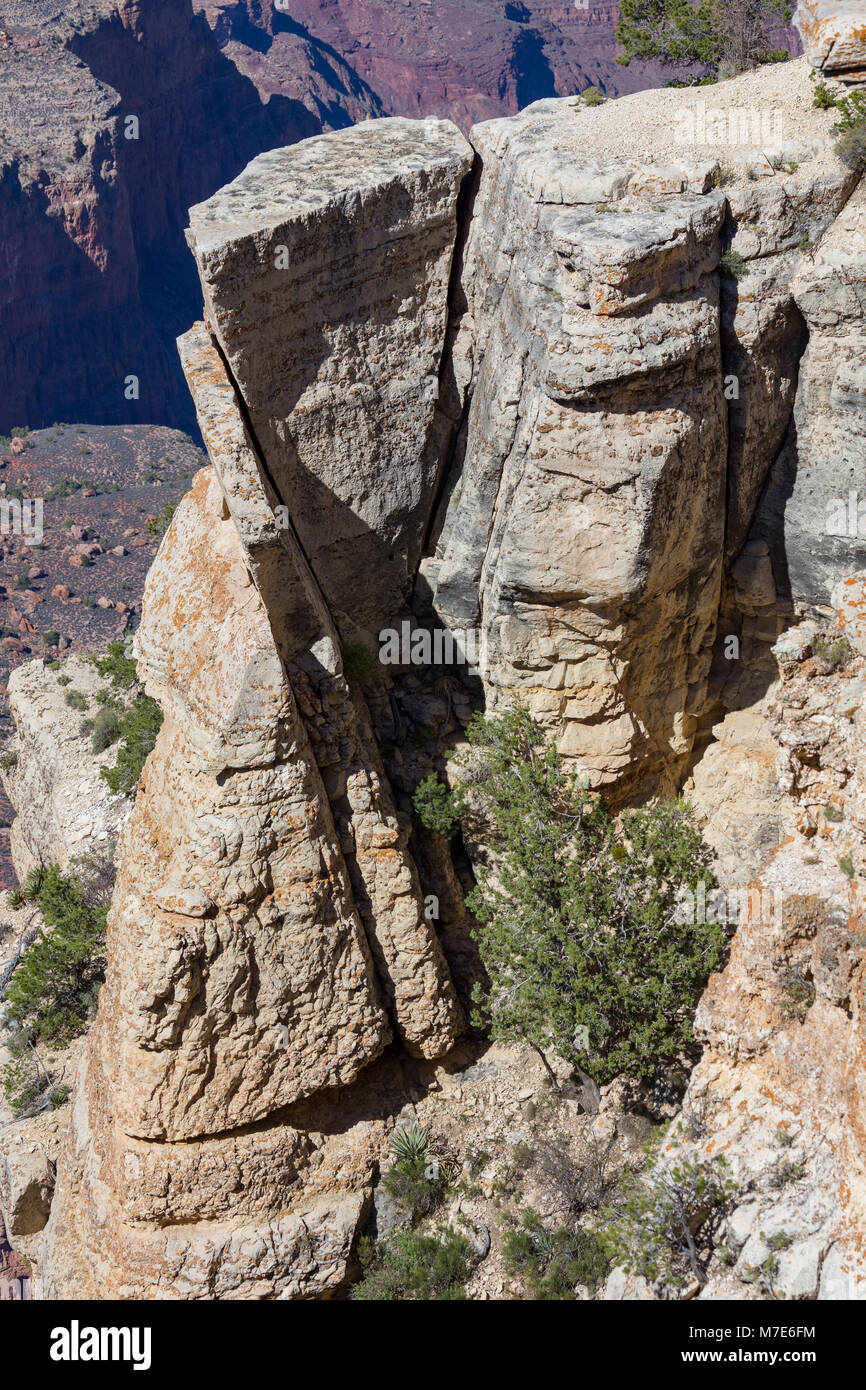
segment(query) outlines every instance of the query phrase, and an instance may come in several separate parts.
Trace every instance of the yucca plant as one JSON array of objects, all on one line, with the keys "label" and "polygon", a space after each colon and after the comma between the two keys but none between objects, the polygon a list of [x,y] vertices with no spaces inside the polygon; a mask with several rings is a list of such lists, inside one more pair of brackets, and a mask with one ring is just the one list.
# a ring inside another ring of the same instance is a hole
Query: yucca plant
[{"label": "yucca plant", "polygon": [[395,1130],[392,1136],[390,1146],[391,1152],[397,1162],[417,1163],[424,1162],[427,1158],[429,1147],[429,1130],[424,1126],[414,1122]]}]

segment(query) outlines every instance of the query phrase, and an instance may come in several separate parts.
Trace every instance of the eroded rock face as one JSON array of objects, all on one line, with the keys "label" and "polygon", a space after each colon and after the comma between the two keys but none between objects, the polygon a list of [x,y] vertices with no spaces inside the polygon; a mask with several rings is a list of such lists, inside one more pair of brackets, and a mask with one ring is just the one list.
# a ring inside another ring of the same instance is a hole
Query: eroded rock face
[{"label": "eroded rock face", "polygon": [[471,162],[471,149],[449,122],[376,121],[260,157],[210,201],[192,209],[189,239],[201,273],[208,322],[238,383],[271,475],[292,517],[307,556],[333,610],[374,631],[393,614],[411,590],[441,466],[434,426],[460,183]]},{"label": "eroded rock face", "polygon": [[[567,102],[538,102],[513,121],[491,122],[472,131],[482,169],[460,277],[466,301],[452,356],[456,387],[465,402],[451,477],[453,487],[434,557],[423,564],[438,616],[452,627],[480,627],[487,702],[495,708],[520,696],[557,735],[560,748],[598,783],[673,786],[701,716],[713,701],[708,686],[726,560],[735,561],[744,544],[765,479],[788,426],[805,335],[791,286],[806,244],[821,235],[850,194],[853,178],[830,150],[828,123],[805,127],[796,113],[810,99],[806,65],[789,65],[784,84],[752,74],[714,89],[712,113],[696,93],[652,92],[589,113]],[[760,101],[775,118],[768,154],[740,137],[743,117]],[[776,578],[768,558],[762,575],[765,592],[735,595],[740,616],[776,612]],[[718,270],[723,251],[739,262],[737,281]],[[764,622],[759,633],[771,642],[778,629]]]},{"label": "eroded rock face", "polygon": [[[702,1116],[701,1155],[724,1154],[737,1180],[736,1200],[719,1239],[726,1261],[713,1264],[702,1297],[753,1297],[768,1289],[783,1298],[866,1299],[866,1254],[862,1242],[866,1211],[866,1152],[864,1148],[863,877],[866,848],[866,800],[862,777],[864,661],[860,655],[837,667],[823,658],[813,623],[786,632],[776,645],[781,681],[767,708],[767,726],[777,747],[777,779],[798,821],[753,879],[727,967],[709,982],[694,1023],[706,1050],[689,1083],[684,1112]],[[852,627],[852,613],[864,611],[863,576],[847,582],[839,619],[823,640],[831,644]]]},{"label": "eroded rock face", "polygon": [[808,343],[801,362],[796,402],[789,437],[774,467],[754,528],[769,541],[781,587],[795,609],[808,605],[829,606],[832,588],[841,575],[866,565],[866,500],[863,496],[861,463],[866,425],[863,408],[866,389],[866,334],[862,323],[866,298],[866,196],[861,185],[793,280],[792,293],[808,327]]}]

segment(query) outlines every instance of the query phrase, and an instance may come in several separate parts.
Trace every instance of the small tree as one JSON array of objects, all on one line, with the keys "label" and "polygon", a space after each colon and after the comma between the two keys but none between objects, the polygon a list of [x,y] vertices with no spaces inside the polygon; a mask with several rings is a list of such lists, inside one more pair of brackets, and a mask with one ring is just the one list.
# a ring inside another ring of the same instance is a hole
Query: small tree
[{"label": "small tree", "polygon": [[716,886],[705,848],[684,803],[666,803],[613,817],[602,800],[564,772],[557,752],[526,711],[516,710],[494,718],[474,717],[467,734],[484,761],[482,783],[489,801],[496,869],[479,872],[479,885],[466,900],[478,922],[476,935],[490,988],[475,985],[476,1023],[487,1024],[496,1040],[524,1040],[538,1052],[553,1077],[544,1052],[552,1048],[584,1077],[600,1085],[618,1076],[647,1077],[693,1040],[693,1012],[708,978],[721,960],[726,935],[716,923],[680,921],[681,892]]},{"label": "small tree", "polygon": [[685,0],[622,0],[616,38],[622,50],[615,61],[627,67],[632,60],[661,62],[666,68],[715,77],[721,69],[736,72],[787,56],[787,51],[771,48],[772,34],[791,18],[791,7],[785,0]]},{"label": "small tree", "polygon": [[59,1047],[66,1046],[85,1026],[95,1007],[96,995],[104,975],[106,921],[110,895],[110,879],[97,864],[93,869],[83,864],[80,873],[65,874],[55,865],[33,870],[24,886],[23,897],[37,904],[49,929],[32,944],[15,970],[6,992],[10,1020],[22,1027],[30,1027],[36,1037]]},{"label": "small tree", "polygon": [[736,1183],[724,1155],[709,1159],[680,1158],[668,1167],[659,1166],[646,1179],[634,1174],[624,1188],[622,1208],[610,1227],[612,1256],[629,1272],[653,1281],[661,1278],[675,1288],[681,1287],[691,1275],[702,1285],[706,1282],[706,1269],[713,1250],[713,1238],[735,1195]]}]

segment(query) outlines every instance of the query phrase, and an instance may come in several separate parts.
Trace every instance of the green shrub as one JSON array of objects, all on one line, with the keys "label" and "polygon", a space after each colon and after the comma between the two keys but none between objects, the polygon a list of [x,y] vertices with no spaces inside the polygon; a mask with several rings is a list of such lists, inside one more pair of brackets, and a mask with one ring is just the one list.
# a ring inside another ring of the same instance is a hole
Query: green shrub
[{"label": "green shrub", "polygon": [[452,838],[459,827],[460,819],[465,809],[462,790],[451,792],[436,773],[431,773],[418,784],[413,795],[413,805],[423,826],[447,839]]},{"label": "green shrub", "polygon": [[425,1157],[414,1159],[403,1159],[396,1162],[386,1171],[382,1178],[383,1187],[394,1202],[406,1215],[412,1218],[430,1213],[438,1207],[444,1197],[446,1186],[438,1164],[435,1160]]},{"label": "green shrub", "polygon": [[364,642],[349,642],[342,644],[341,651],[344,675],[349,682],[355,681],[362,684],[371,679],[375,672],[376,666],[376,657]]},{"label": "green shrub", "polygon": [[706,1281],[706,1269],[712,1254],[714,1235],[730,1206],[737,1188],[724,1155],[710,1159],[682,1158],[668,1167],[653,1171],[648,1178],[633,1173],[626,1179],[620,1211],[610,1226],[608,1238],[613,1259],[628,1271],[652,1282],[659,1279],[678,1289],[694,1276],[702,1286]]},{"label": "green shrub", "polygon": [[601,799],[564,772],[557,752],[525,710],[515,710],[496,718],[473,717],[466,736],[483,757],[481,784],[488,799],[496,873],[479,868],[478,886],[466,900],[478,923],[475,935],[490,984],[475,987],[476,1025],[488,1024],[495,1041],[525,1041],[543,1057],[549,1047],[600,1085],[620,1076],[649,1077],[693,1040],[692,1016],[705,984],[723,957],[726,935],[718,923],[683,921],[679,906],[683,894],[716,887],[709,855],[684,803],[665,803],[612,816]]},{"label": "green shrub", "polygon": [[59,644],[60,638],[60,633],[56,630],[48,630],[42,633],[43,640],[47,646],[56,648]]},{"label": "green shrub", "polygon": [[168,502],[164,511],[160,516],[153,518],[146,523],[146,529],[149,534],[161,536],[167,529],[179,504],[179,500],[173,500]]},{"label": "green shrub", "polygon": [[834,140],[836,151],[842,161],[849,167],[861,173],[866,169],[866,92],[854,91],[837,99],[835,104],[842,116],[834,128]]},{"label": "green shrub", "polygon": [[93,723],[91,746],[94,753],[100,753],[117,741],[120,736],[122,728],[122,715],[115,706],[104,706],[98,712]]},{"label": "green shrub", "polygon": [[847,639],[843,636],[831,641],[823,633],[818,633],[811,640],[812,655],[831,670],[842,669],[850,662],[853,656],[853,651]]},{"label": "green shrub", "polygon": [[836,106],[836,97],[826,83],[822,78],[816,80],[814,73],[810,75],[814,83],[813,102],[813,107],[819,109],[829,109]]},{"label": "green shrub", "polygon": [[712,183],[714,187],[720,188],[725,187],[734,182],[736,178],[736,174],[734,170],[728,167],[719,166],[715,170],[712,176]]},{"label": "green shrub", "polygon": [[136,663],[123,641],[115,640],[109,644],[104,655],[94,653],[89,655],[88,660],[102,677],[107,679],[113,690],[128,689],[138,682]]},{"label": "green shrub", "polygon": [[157,702],[140,691],[119,716],[119,728],[117,736],[119,740],[118,754],[114,766],[100,768],[100,775],[114,794],[119,792],[128,797],[133,795],[138,785],[146,758],[153,748],[162,723],[162,713]]},{"label": "green shrub", "polygon": [[40,1108],[49,1084],[49,1079],[39,1067],[32,1050],[25,1048],[19,1054],[14,1056],[0,1068],[0,1084],[6,1102],[15,1117],[20,1118],[33,1113]]},{"label": "green shrub", "polygon": [[34,1114],[49,1107],[57,1109],[67,1100],[71,1088],[67,1085],[53,1084],[46,1068],[39,1057],[33,1044],[32,1030],[25,1029],[13,1034],[8,1046],[11,1056],[10,1060],[0,1068],[0,1088],[13,1115],[19,1118]]},{"label": "green shrub", "polygon": [[364,1276],[352,1289],[352,1298],[361,1301],[460,1301],[466,1298],[465,1286],[470,1273],[471,1248],[465,1238],[447,1229],[431,1236],[409,1229],[399,1229],[374,1245],[368,1241],[362,1241],[359,1251]]},{"label": "green shrub", "polygon": [[866,92],[855,90],[845,95],[839,96],[834,103],[840,113],[840,119],[834,128],[836,132],[851,130],[857,127],[866,117]]},{"label": "green shrub", "polygon": [[576,1285],[583,1285],[595,1292],[608,1274],[611,1264],[610,1250],[604,1239],[594,1230],[559,1228],[552,1231],[546,1229],[537,1213],[529,1208],[521,1213],[520,1222],[508,1231],[503,1242],[503,1259],[506,1272],[521,1279],[533,1299],[549,1301],[574,1300]]},{"label": "green shrub", "polygon": [[65,687],[71,684],[71,677],[64,673],[57,676],[57,682],[61,687]]},{"label": "green shrub", "polygon": [[813,983],[797,976],[786,982],[783,988],[780,1006],[789,1017],[795,1017],[801,1021],[805,1018],[815,999],[816,991]]},{"label": "green shrub", "polygon": [[429,1132],[427,1128],[416,1123],[396,1128],[391,1138],[390,1149],[395,1158],[400,1161],[426,1161],[429,1151]]},{"label": "green shrub", "polygon": [[65,702],[69,707],[79,711],[85,711],[88,707],[88,699],[83,693],[75,689],[66,691]]},{"label": "green shrub", "polygon": [[604,97],[600,90],[592,86],[590,86],[583,91],[582,95],[584,104],[593,107],[604,103]]},{"label": "green shrub", "polygon": [[9,771],[17,765],[17,752],[10,750],[0,754],[0,770]]},{"label": "green shrub", "polygon": [[162,721],[162,714],[158,704],[141,689],[138,680],[136,663],[128,647],[120,639],[110,643],[104,654],[92,653],[88,659],[100,675],[108,681],[108,686],[97,691],[96,702],[102,706],[93,724],[93,749],[98,752],[115,743],[120,743],[114,766],[100,768],[100,775],[112,792],[132,797],[139,783],[144,763],[155,743]]},{"label": "green shrub", "polygon": [[729,248],[722,253],[719,263],[721,273],[730,276],[737,282],[745,276],[747,264],[745,258],[737,251]]},{"label": "green shrub", "polygon": [[825,820],[834,823],[841,823],[844,819],[844,812],[842,808],[832,803],[828,803],[824,808],[824,814]]},{"label": "green shrub", "polygon": [[622,51],[616,57],[617,63],[627,67],[633,59],[642,62],[656,61],[669,69],[682,70],[692,82],[695,67],[706,77],[729,76],[762,63],[784,61],[788,56],[787,51],[770,47],[774,34],[792,16],[788,0],[748,0],[734,23],[724,0],[630,0],[621,0],[616,39]]},{"label": "green shrub", "polygon": [[11,1020],[22,1027],[31,1027],[35,1036],[58,1046],[65,1046],[84,1027],[95,1006],[95,997],[104,974],[105,931],[109,897],[107,877],[101,870],[83,864],[80,874],[65,874],[55,865],[33,871],[23,886],[22,895],[38,906],[48,929],[27,950],[7,986],[6,995]]}]

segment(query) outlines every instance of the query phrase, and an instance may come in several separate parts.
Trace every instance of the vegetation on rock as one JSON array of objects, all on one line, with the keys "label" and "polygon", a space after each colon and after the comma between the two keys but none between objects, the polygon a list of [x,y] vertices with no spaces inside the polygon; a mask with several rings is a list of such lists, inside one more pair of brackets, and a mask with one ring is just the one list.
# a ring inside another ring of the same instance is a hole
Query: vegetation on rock
[{"label": "vegetation on rock", "polygon": [[351,1291],[353,1299],[364,1301],[457,1301],[466,1299],[465,1285],[470,1273],[471,1248],[463,1236],[446,1229],[430,1234],[400,1228],[378,1243],[362,1241],[359,1253],[364,1275]]},{"label": "vegetation on rock", "polygon": [[785,0],[687,0],[622,0],[616,38],[622,50],[615,60],[626,67],[634,60],[643,62],[656,61],[671,69],[692,72],[704,77],[726,77],[767,62],[779,61],[788,57],[788,51],[772,48],[773,34],[791,18],[791,7]]},{"label": "vegetation on rock", "polygon": [[494,1040],[526,1042],[543,1056],[550,1049],[600,1085],[620,1076],[649,1077],[693,1041],[692,1017],[705,983],[722,959],[726,935],[716,922],[682,921],[681,896],[715,887],[708,854],[684,802],[665,802],[613,816],[602,800],[564,771],[558,753],[529,714],[519,709],[492,718],[474,717],[466,733],[480,760],[476,778],[488,801],[495,871],[479,869],[479,883],[466,900],[476,919],[478,948],[491,983],[475,987],[476,1024],[488,1027]]}]

